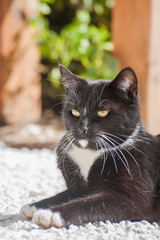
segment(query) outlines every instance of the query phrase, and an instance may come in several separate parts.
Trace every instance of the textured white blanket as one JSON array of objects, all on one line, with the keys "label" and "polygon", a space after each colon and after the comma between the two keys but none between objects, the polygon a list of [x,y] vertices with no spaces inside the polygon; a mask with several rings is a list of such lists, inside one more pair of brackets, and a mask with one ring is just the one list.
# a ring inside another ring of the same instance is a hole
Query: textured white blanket
[{"label": "textured white blanket", "polygon": [[20,149],[22,150],[13,149],[1,146],[0,149],[0,239],[7,240],[21,240],[25,239],[44,240],[67,240],[71,239],[82,240],[113,240],[118,239],[123,240],[127,239],[132,240],[132,239],[151,240],[160,239],[160,227],[157,223],[150,224],[146,221],[132,223],[128,221],[123,221],[118,224],[112,224],[108,221],[105,223],[101,222],[97,225],[93,225],[90,223],[85,227],[78,227],[73,225],[72,224],[68,230],[64,228],[58,229],[54,228],[44,229],[30,222],[20,219],[19,212],[20,208],[25,204],[33,202],[53,195],[65,189],[65,184],[60,172],[56,166],[55,153],[48,150],[34,150]]}]

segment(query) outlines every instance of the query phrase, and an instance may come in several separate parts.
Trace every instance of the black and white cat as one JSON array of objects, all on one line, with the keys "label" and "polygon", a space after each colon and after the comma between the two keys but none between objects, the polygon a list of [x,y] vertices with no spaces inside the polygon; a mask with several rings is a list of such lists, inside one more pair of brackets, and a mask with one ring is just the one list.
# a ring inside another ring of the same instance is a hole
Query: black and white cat
[{"label": "black and white cat", "polygon": [[122,70],[113,81],[104,80],[90,81],[75,75],[62,65],[60,65],[60,70],[63,84],[66,90],[66,101],[64,107],[64,119],[67,132],[60,142],[57,149],[57,158],[58,166],[61,170],[67,185],[67,190],[53,197],[22,207],[20,214],[22,218],[32,220],[39,225],[46,227],[54,226],[57,227],[65,226],[67,227],[71,224],[80,225],[84,225],[89,222],[96,222],[109,220],[112,222],[118,222],[122,220],[126,220],[135,221],[145,219],[149,221],[160,221],[160,180],[159,176],[160,172],[160,136],[153,136],[146,132],[141,121],[139,110],[138,85],[136,76],[133,70],[128,67]]}]

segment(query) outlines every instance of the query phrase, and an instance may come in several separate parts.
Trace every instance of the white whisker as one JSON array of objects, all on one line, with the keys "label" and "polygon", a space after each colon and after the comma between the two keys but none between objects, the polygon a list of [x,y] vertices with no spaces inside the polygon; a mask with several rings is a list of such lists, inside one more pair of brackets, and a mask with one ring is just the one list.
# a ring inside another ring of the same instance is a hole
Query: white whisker
[{"label": "white whisker", "polygon": [[[121,154],[123,154],[124,157],[125,157],[121,150],[120,150],[120,147],[125,150],[129,154],[137,166],[138,169],[141,175],[141,171],[139,167],[138,163],[132,154],[130,153],[130,151],[127,150],[127,148],[122,145],[118,145],[118,146],[115,145],[115,147],[117,147],[118,150],[121,152]],[[119,144],[116,140],[112,139],[112,141],[114,141],[116,144]],[[128,164],[128,162],[127,159],[125,158]],[[119,147],[119,146],[121,146]],[[109,137],[110,138],[110,137]],[[143,152],[142,152],[143,153]]]},{"label": "white whisker", "polygon": [[[116,148],[115,146],[116,146],[110,139],[106,138],[103,136],[102,137],[106,139],[104,140],[108,140],[112,145],[113,146],[110,145],[111,147],[112,148],[108,150],[111,152],[113,152],[111,151],[115,152],[115,153],[119,158],[125,167],[129,175],[131,176],[131,174],[129,168],[128,162],[125,156],[120,150],[121,149]],[[120,154],[116,151],[119,150],[122,156],[121,158]],[[124,157],[125,163],[123,160]]]},{"label": "white whisker", "polygon": [[62,162],[62,168],[66,178],[67,178],[67,176],[65,166],[65,157],[69,149],[75,140],[75,137],[74,139],[71,131],[68,131],[64,137],[62,138],[61,143],[62,143],[63,149],[61,148],[59,149],[59,153],[60,153],[58,157],[60,162]]},{"label": "white whisker", "polygon": [[[125,166],[127,170],[128,169],[129,171],[129,167],[128,162],[125,156],[118,146],[117,146],[113,143],[114,140],[112,138],[104,136],[103,134],[102,137],[109,141],[113,146],[114,148],[113,149],[115,150],[117,155],[121,160]],[[117,148],[117,151],[118,149],[124,159],[126,163],[127,164],[124,163],[122,158],[120,156],[116,150],[116,146]]]},{"label": "white whisker", "polygon": [[[103,146],[106,150],[107,154],[108,157],[108,152],[110,152],[113,160],[114,162],[114,164],[116,172],[118,172],[118,170],[115,157],[114,156],[111,149],[112,149],[110,145],[100,137],[97,137],[101,144],[102,144],[102,148]],[[106,158],[104,161],[105,164],[106,160]],[[104,163],[103,167],[103,169],[105,165]],[[105,155],[104,156],[105,158]]]}]

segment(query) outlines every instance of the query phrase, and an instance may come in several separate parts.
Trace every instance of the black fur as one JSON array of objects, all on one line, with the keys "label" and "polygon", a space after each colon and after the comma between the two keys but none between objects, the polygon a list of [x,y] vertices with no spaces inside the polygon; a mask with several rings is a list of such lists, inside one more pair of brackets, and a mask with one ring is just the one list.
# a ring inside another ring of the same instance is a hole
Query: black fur
[{"label": "black fur", "polygon": [[[62,78],[62,83],[66,90],[66,101],[63,114],[67,132],[60,142],[57,151],[57,158],[58,166],[61,170],[67,185],[67,190],[51,198],[32,204],[39,208],[50,208],[53,212],[59,211],[63,217],[66,227],[72,224],[83,225],[89,222],[96,222],[108,220],[112,222],[118,222],[122,220],[128,220],[132,221],[145,219],[149,221],[160,221],[160,215],[159,192],[160,184],[159,176],[160,168],[160,136],[153,136],[146,132],[141,121],[139,109],[138,84],[136,76],[134,72],[130,67],[126,68],[120,72],[114,81],[103,80],[91,81],[80,78],[61,65],[60,70]],[[97,151],[102,148],[106,149],[104,153],[94,162],[90,169],[87,179],[84,178],[79,167],[69,155],[68,152],[74,145],[81,148],[79,140],[85,139],[89,142],[87,148]],[[99,118],[96,112],[100,110],[108,110],[109,114],[104,118]],[[72,109],[77,109],[80,113],[80,117],[76,118],[71,113]]]}]

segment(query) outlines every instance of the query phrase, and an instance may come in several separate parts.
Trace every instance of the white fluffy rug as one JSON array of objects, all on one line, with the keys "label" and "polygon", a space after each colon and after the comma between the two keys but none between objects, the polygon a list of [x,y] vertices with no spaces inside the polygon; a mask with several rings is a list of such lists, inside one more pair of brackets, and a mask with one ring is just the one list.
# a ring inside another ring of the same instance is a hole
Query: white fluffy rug
[{"label": "white fluffy rug", "polygon": [[31,150],[23,149],[19,150],[1,146],[0,149],[0,239],[7,240],[32,240],[30,239],[37,240],[66,240],[72,239],[81,240],[113,240],[118,239],[123,240],[127,239],[132,240],[132,239],[151,240],[160,239],[160,227],[155,223],[151,225],[146,221],[132,223],[128,221],[123,221],[118,224],[112,224],[107,220],[105,224],[101,221],[99,225],[93,225],[90,223],[85,227],[78,227],[73,225],[72,224],[68,230],[64,228],[58,229],[54,228],[44,229],[30,222],[20,219],[19,212],[20,208],[25,204],[33,202],[53,195],[65,189],[65,185],[60,172],[56,166],[55,153],[48,150]]}]

